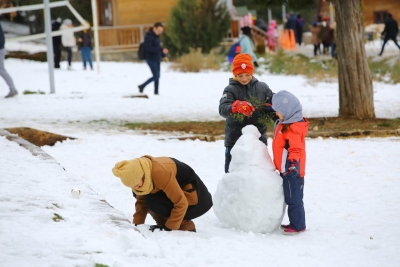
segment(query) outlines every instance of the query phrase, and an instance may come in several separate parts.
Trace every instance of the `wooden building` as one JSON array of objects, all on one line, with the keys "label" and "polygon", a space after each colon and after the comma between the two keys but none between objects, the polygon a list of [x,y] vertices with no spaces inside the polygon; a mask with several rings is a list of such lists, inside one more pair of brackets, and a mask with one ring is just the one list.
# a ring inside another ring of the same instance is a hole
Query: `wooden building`
[{"label": "wooden building", "polygon": [[388,13],[392,14],[394,19],[400,22],[400,0],[363,0],[363,7],[364,25],[366,26],[372,24],[380,24],[384,22]]},{"label": "wooden building", "polygon": [[179,0],[161,0],[157,1],[151,0],[97,0],[100,26],[113,26],[145,24],[153,24],[159,21],[166,22],[169,17],[171,9]]},{"label": "wooden building", "polygon": [[103,51],[114,51],[133,50],[137,49],[144,37],[145,31],[149,29],[155,22],[161,22],[165,23],[168,19],[172,8],[179,0],[97,0],[98,14],[100,50]]},{"label": "wooden building", "polygon": [[[136,50],[144,38],[145,32],[156,22],[166,23],[170,15],[172,8],[177,4],[179,0],[96,0],[98,9],[99,32],[100,50],[104,52],[109,51],[113,51]],[[227,34],[227,39],[230,44],[239,35],[240,31],[239,20],[244,16],[248,14],[255,14],[255,11],[243,7],[236,9],[233,4],[233,0],[218,0],[222,3],[226,4],[227,8],[231,15],[232,21],[231,29]],[[262,36],[261,39],[265,40],[265,33],[259,30],[254,31],[255,36]]]}]

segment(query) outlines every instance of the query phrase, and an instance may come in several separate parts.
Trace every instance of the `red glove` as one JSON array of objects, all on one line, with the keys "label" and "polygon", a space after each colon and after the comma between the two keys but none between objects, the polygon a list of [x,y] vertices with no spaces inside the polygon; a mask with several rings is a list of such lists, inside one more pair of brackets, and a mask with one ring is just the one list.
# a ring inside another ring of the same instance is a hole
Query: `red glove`
[{"label": "red glove", "polygon": [[251,116],[251,115],[255,109],[253,105],[250,103],[246,101],[242,101],[236,100],[232,105],[232,113],[234,114],[239,112],[248,117]]}]

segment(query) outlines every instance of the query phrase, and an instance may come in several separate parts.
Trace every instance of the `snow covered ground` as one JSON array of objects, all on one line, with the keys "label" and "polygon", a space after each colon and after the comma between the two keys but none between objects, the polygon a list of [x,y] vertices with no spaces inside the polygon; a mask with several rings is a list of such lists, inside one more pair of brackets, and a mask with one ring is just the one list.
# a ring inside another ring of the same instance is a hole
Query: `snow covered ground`
[{"label": "snow covered ground", "polygon": [[[94,266],[96,262],[116,267],[137,265],[148,266],[399,266],[400,224],[399,178],[400,138],[364,139],[317,139],[307,140],[308,161],[305,188],[307,231],[297,236],[284,236],[278,231],[268,234],[255,234],[228,228],[217,219],[212,210],[195,221],[198,233],[170,232],[149,232],[146,226],[139,226],[143,236],[125,220],[131,220],[134,209],[134,200],[130,191],[112,174],[111,169],[116,162],[144,155],[175,157],[193,167],[213,195],[223,174],[224,150],[222,141],[213,142],[162,140],[167,134],[142,134],[113,127],[123,121],[205,120],[219,120],[218,101],[231,73],[215,72],[193,74],[170,71],[167,64],[162,65],[160,96],[152,95],[152,84],[146,89],[150,99],[124,98],[137,92],[137,85],[150,75],[147,65],[138,63],[102,63],[100,76],[94,71],[82,71],[80,63],[74,63],[74,71],[66,71],[64,61],[63,69],[56,71],[56,94],[34,95],[21,95],[12,99],[0,98],[0,128],[23,126],[52,131],[79,138],[43,148],[62,165],[35,157],[15,143],[0,136],[0,266]],[[321,83],[311,86],[303,77],[291,76],[261,75],[260,80],[267,82],[274,91],[285,89],[297,95],[302,102],[306,116],[337,116],[338,102],[337,84]],[[20,92],[27,90],[48,92],[47,64],[9,59],[5,63]],[[375,106],[378,117],[400,117],[400,103],[399,86],[377,83],[375,87]],[[80,199],[71,198],[70,189],[79,187],[83,193]],[[8,91],[4,83],[0,86],[0,95],[5,95]],[[64,220],[56,223],[51,219],[58,213]],[[115,209],[110,208],[103,200],[107,200]],[[153,224],[149,217],[146,224]]]},{"label": "snow covered ground", "polygon": [[[195,220],[198,233],[168,232],[149,232],[145,226],[139,226],[146,238],[133,230],[133,226],[125,223],[116,224],[109,218],[113,217],[131,219],[134,208],[134,200],[130,191],[112,174],[111,169],[116,162],[147,154],[158,156],[167,155],[182,160],[193,167],[213,194],[219,180],[223,175],[223,141],[214,142],[158,140],[152,136],[141,136],[128,132],[109,132],[104,133],[90,132],[78,134],[79,140],[60,143],[44,149],[65,167],[66,173],[60,166],[39,159],[17,145],[0,136],[0,180],[2,185],[0,191],[0,266],[92,266],[97,263],[115,266],[173,266],[398,266],[400,257],[398,253],[400,230],[397,226],[400,222],[400,211],[398,193],[400,189],[399,172],[400,138],[374,139],[329,140],[316,139],[307,141],[308,161],[305,190],[305,200],[307,231],[299,236],[284,236],[278,231],[268,234],[254,234],[228,228],[219,222],[212,211]],[[78,199],[70,198],[70,190],[78,186],[82,191],[82,197]],[[65,219],[60,222],[51,221],[55,212]],[[113,211],[101,201],[105,199],[121,213]],[[146,224],[152,224],[153,220],[147,219]]]},{"label": "snow covered ground", "polygon": [[[122,121],[143,122],[171,120],[175,121],[188,120],[221,120],[218,111],[218,104],[224,88],[228,85],[228,79],[232,76],[230,72],[181,73],[170,70],[168,64],[162,64],[160,87],[160,96],[153,95],[153,84],[149,85],[144,92],[149,94],[149,99],[123,97],[138,93],[137,85],[141,83],[151,75],[148,66],[144,63],[126,63],[102,62],[100,75],[95,71],[83,71],[80,62],[73,63],[74,71],[66,71],[66,62],[62,62],[62,69],[55,71],[56,89],[56,94],[49,94],[49,82],[47,64],[23,60],[8,59],[5,66],[13,78],[20,93],[17,98],[9,99],[0,98],[0,127],[23,126],[44,129],[55,129],[65,126],[86,127],[89,122],[104,121],[114,124],[118,124]],[[327,83],[309,84],[306,79],[300,76],[285,76],[264,74],[256,77],[268,84],[273,91],[287,90],[295,94],[303,104],[305,117],[335,116],[338,114],[338,83]],[[400,117],[400,102],[399,85],[376,83],[374,87],[375,108],[377,117],[385,117],[389,118]],[[44,95],[22,95],[23,90],[37,91],[39,90],[48,93]],[[0,79],[0,95],[5,95],[9,92],[4,82]]]}]

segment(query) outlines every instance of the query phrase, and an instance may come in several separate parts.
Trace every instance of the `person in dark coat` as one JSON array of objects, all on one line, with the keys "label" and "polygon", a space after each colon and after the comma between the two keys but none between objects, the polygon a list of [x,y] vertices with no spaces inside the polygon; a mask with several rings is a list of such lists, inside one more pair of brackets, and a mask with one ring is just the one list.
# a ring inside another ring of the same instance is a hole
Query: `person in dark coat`
[{"label": "person in dark coat", "polygon": [[9,87],[9,94],[6,95],[5,98],[10,98],[15,96],[19,93],[18,92],[15,87],[14,83],[11,77],[4,67],[5,53],[6,55],[5,46],[5,37],[3,29],[0,22],[0,75],[5,81]]},{"label": "person in dark coat", "polygon": [[[267,129],[266,125],[258,122],[259,118],[256,113],[253,115],[254,108],[249,101],[252,96],[270,105],[272,99],[273,93],[267,84],[259,81],[253,76],[254,68],[251,55],[247,54],[238,54],[233,61],[233,72],[234,78],[229,79],[229,85],[224,89],[223,94],[220,100],[219,109],[219,114],[226,119],[225,130],[225,173],[229,173],[229,168],[231,157],[230,151],[242,134],[241,129],[248,125],[255,125],[261,134],[260,141],[267,145],[266,129]],[[244,121],[240,122],[234,119],[232,115],[238,113],[245,115]],[[266,105],[265,112],[271,112]]]},{"label": "person in dark coat", "polygon": [[293,30],[294,36],[294,37],[296,40],[297,43],[297,23],[295,15],[292,12],[289,16],[288,14],[287,21],[285,27],[288,31],[289,30],[289,34],[291,34],[291,32],[290,30]]},{"label": "person in dark coat", "polygon": [[322,41],[323,47],[323,54],[329,54],[329,48],[331,45],[332,39],[331,35],[331,31],[330,27],[328,23],[329,18],[324,18],[321,24],[320,31],[318,35],[318,38]]},{"label": "person in dark coat", "polygon": [[[60,68],[61,52],[61,37],[60,35],[58,36],[53,36],[52,39],[53,43],[54,61],[54,68]],[[52,23],[52,31],[57,31],[59,30],[61,26],[60,19],[58,19]]]},{"label": "person in dark coat", "polygon": [[142,84],[138,86],[140,93],[143,93],[144,89],[149,83],[154,82],[154,94],[157,95],[159,94],[158,87],[159,89],[160,68],[160,64],[161,58],[165,56],[168,52],[168,49],[162,48],[160,40],[160,36],[163,31],[163,25],[159,22],[158,22],[146,33],[144,41],[145,55],[146,62],[150,68],[153,76],[146,81]]},{"label": "person in dark coat", "polygon": [[117,163],[112,170],[114,175],[120,178],[122,183],[133,190],[133,195],[136,199],[135,208],[135,212],[133,216],[133,224],[137,225],[144,224],[148,212],[153,217],[157,224],[149,227],[152,232],[156,229],[168,231],[175,230],[189,231],[196,232],[195,225],[192,220],[205,214],[213,206],[212,197],[207,188],[199,177],[191,167],[184,163],[176,159],[168,157],[154,157],[146,155],[142,157],[131,160],[125,160]]},{"label": "person in dark coat", "polygon": [[93,49],[91,34],[91,30],[90,28],[82,31],[79,36],[78,40],[78,44],[80,51],[81,49],[81,53],[84,69],[85,71],[86,69],[87,63],[88,61],[91,69],[92,70],[93,70],[92,53],[92,47]]},{"label": "person in dark coat", "polygon": [[380,56],[381,56],[384,50],[384,48],[386,44],[389,40],[393,40],[393,41],[400,50],[400,46],[397,41],[397,35],[399,30],[397,21],[394,19],[393,18],[391,14],[390,13],[386,16],[388,16],[388,18],[385,22],[385,27],[383,32],[382,33],[383,37],[384,35],[384,40],[381,51],[379,55]]},{"label": "person in dark coat", "polygon": [[302,17],[299,13],[297,16],[296,25],[296,36],[297,34],[296,40],[299,46],[301,46],[302,42],[303,28],[304,22]]}]

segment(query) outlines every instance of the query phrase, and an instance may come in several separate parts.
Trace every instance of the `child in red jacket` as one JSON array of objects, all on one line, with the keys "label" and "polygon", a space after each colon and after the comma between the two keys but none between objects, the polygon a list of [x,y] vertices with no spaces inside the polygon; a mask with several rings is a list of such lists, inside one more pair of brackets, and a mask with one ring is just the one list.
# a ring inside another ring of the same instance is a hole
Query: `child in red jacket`
[{"label": "child in red jacket", "polygon": [[282,178],[284,191],[285,201],[288,206],[288,215],[290,224],[281,226],[284,230],[284,234],[290,235],[299,233],[306,230],[304,205],[303,202],[303,196],[306,156],[305,147],[305,139],[308,129],[308,121],[302,116],[302,107],[298,99],[291,93],[283,90],[275,94],[272,100],[272,107],[276,112],[276,114],[279,118],[275,124],[272,148],[274,157],[274,163]]}]

